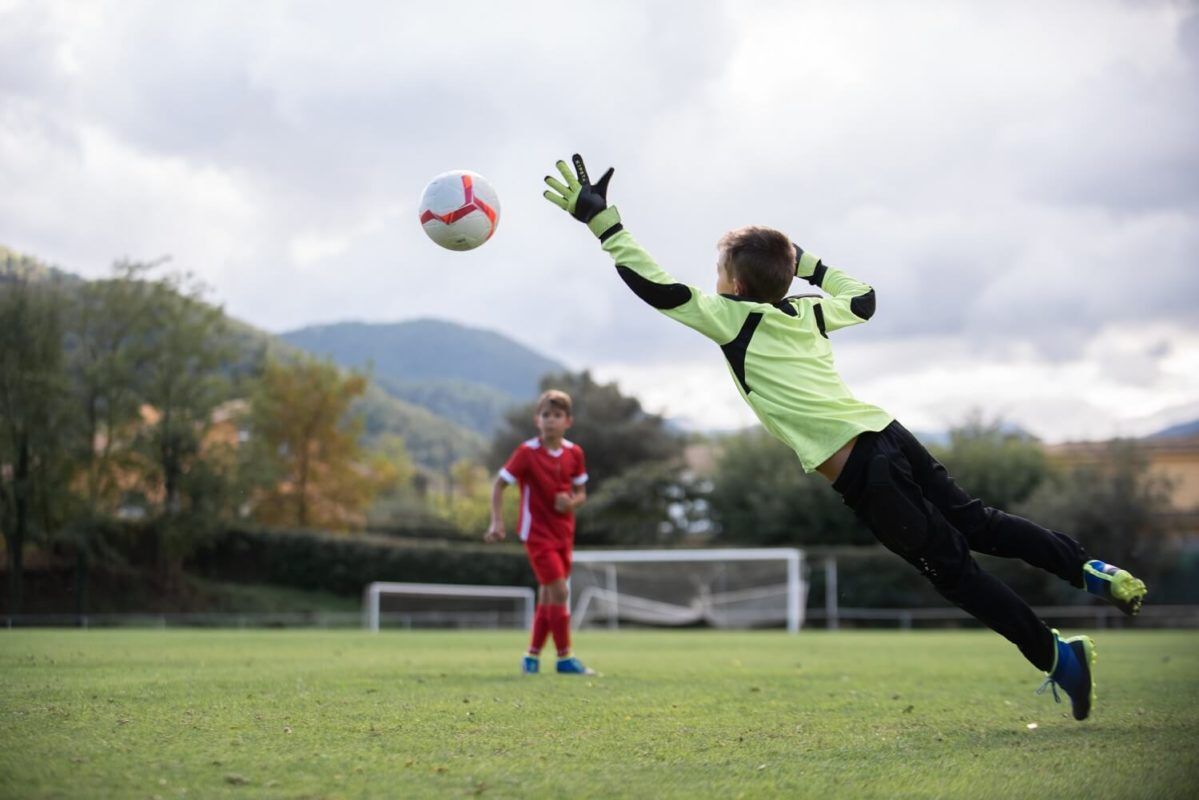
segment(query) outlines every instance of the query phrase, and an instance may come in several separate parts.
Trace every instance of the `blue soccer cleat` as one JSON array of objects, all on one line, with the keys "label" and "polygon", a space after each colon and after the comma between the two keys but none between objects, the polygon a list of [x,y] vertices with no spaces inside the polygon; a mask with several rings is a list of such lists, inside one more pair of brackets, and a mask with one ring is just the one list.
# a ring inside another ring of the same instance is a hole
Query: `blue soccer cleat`
[{"label": "blue soccer cleat", "polygon": [[1061,703],[1056,688],[1061,687],[1071,699],[1073,718],[1081,721],[1088,717],[1095,700],[1093,669],[1096,658],[1093,641],[1088,636],[1078,636],[1063,640],[1056,628],[1053,632],[1056,649],[1054,665],[1037,693],[1042,693],[1046,687],[1051,687],[1055,701]]},{"label": "blue soccer cleat", "polygon": [[1147,591],[1145,584],[1127,571],[1098,560],[1090,560],[1085,563],[1083,569],[1084,584],[1088,592],[1105,600],[1118,608],[1127,615],[1132,616],[1138,614]]},{"label": "blue soccer cleat", "polygon": [[597,673],[584,665],[575,657],[558,658],[557,665],[557,672],[563,674],[596,675]]},{"label": "blue soccer cleat", "polygon": [[539,674],[539,658],[531,655],[525,655],[523,658],[521,670],[522,674],[527,675]]}]

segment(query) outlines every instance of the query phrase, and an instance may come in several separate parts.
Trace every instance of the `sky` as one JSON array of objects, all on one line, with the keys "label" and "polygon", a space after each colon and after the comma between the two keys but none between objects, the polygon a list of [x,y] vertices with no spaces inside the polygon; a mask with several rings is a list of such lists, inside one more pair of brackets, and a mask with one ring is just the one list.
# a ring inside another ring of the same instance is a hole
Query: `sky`
[{"label": "sky", "polygon": [[[753,423],[714,344],[651,310],[628,291],[588,231],[540,197],[556,159],[583,154],[593,175],[615,166],[609,197],[636,238],[681,282],[713,290],[716,240],[728,229],[752,223],[777,227],[828,263],[876,287],[879,308],[871,322],[832,334],[838,366],[857,397],[887,409],[912,429],[937,432],[979,416],[1022,427],[1049,442],[1143,435],[1199,414],[1199,3],[1118,0],[982,3],[938,2],[488,2],[75,2],[0,0],[0,244],[89,278],[106,276],[115,261],[170,259],[170,268],[194,273],[229,314],[272,332],[348,320],[386,323],[430,316],[497,331],[637,396],[647,408],[699,429],[730,429]],[[493,240],[466,254],[440,250],[420,230],[417,206],[427,181],[452,168],[486,175],[499,194],[502,216]]]}]

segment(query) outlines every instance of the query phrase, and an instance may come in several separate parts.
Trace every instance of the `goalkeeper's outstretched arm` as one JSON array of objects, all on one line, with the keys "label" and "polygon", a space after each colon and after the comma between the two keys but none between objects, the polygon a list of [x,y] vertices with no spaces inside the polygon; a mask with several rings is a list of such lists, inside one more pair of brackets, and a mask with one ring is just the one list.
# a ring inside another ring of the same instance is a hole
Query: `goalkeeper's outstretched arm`
[{"label": "goalkeeper's outstretched arm", "polygon": [[598,184],[591,184],[582,158],[576,153],[573,157],[574,175],[565,161],[558,161],[556,165],[565,182],[548,175],[544,180],[550,188],[543,193],[544,197],[586,224],[615,262],[619,276],[639,298],[668,316],[723,344],[736,336],[744,321],[744,313],[737,305],[719,296],[709,295],[694,287],[680,283],[658,265],[624,228],[617,208],[607,204],[607,188],[614,171],[609,167]]}]

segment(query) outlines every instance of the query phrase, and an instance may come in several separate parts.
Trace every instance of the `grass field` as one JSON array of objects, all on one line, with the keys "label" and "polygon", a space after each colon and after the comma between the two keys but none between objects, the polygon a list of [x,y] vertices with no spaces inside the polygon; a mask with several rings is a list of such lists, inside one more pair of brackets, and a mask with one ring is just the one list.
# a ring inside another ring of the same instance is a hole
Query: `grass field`
[{"label": "grass field", "polygon": [[1048,694],[1033,696],[1040,677],[1006,642],[987,632],[842,632],[838,633],[586,632],[577,637],[577,653],[604,673],[599,678],[515,674],[525,635],[515,632],[133,631],[0,631],[0,798],[594,797],[603,798],[785,797],[1160,798],[1196,796],[1199,766],[1199,635],[1194,632],[1098,631],[1098,704],[1091,720],[1077,724]]}]

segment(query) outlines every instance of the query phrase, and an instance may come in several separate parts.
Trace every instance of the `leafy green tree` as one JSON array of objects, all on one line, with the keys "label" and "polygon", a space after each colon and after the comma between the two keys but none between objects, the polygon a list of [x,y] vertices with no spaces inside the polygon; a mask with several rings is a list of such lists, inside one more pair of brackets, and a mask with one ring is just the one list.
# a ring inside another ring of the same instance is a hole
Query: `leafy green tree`
[{"label": "leafy green tree", "polygon": [[385,495],[401,492],[413,493],[412,485],[416,474],[416,468],[408,452],[404,438],[390,434],[379,437],[374,441],[370,449],[370,456],[380,473],[386,472],[387,482],[381,493]]},{"label": "leafy green tree", "polygon": [[1167,542],[1169,512],[1172,508],[1173,485],[1168,478],[1151,472],[1146,459],[1133,441],[1115,440],[1106,444],[1105,458],[1099,463],[1083,464],[1053,473],[1028,500],[1019,506],[1017,513],[1077,538],[1092,556],[1132,569],[1138,576],[1147,578],[1162,570],[1173,553]]},{"label": "leafy green tree", "polygon": [[76,293],[68,329],[66,355],[76,401],[82,410],[82,423],[73,456],[80,473],[79,480],[88,515],[100,517],[115,515],[122,501],[123,486],[131,474],[139,471],[139,462],[133,451],[134,436],[142,418],[139,411],[143,402],[140,380],[152,353],[153,333],[148,325],[155,290],[144,278],[155,265],[119,262],[111,278],[83,284]]},{"label": "leafy green tree", "polygon": [[[482,465],[467,458],[457,462],[450,468],[447,490],[442,494],[433,497],[434,508],[464,536],[477,539],[487,530],[490,520],[490,499],[494,476]],[[505,507],[515,509],[514,492],[508,492],[505,497]]]},{"label": "leafy green tree", "polygon": [[721,541],[761,545],[848,544],[873,544],[873,536],[857,520],[823,477],[804,474],[792,450],[761,429],[752,429],[726,438],[721,444],[710,499],[712,513],[720,528],[718,537]]},{"label": "leafy green tree", "polygon": [[[622,394],[615,383],[600,384],[585,371],[577,374],[548,375],[540,381],[542,391],[554,388],[567,392],[572,398],[574,423],[566,437],[577,442],[585,449],[589,477],[588,492],[598,491],[607,480],[639,464],[678,459],[685,444],[681,436],[669,430],[661,416],[645,412],[636,398]],[[536,429],[533,421],[536,405],[534,400],[512,410],[506,416],[506,423],[493,439],[488,461],[491,467],[498,469],[520,443],[536,435]]]},{"label": "leafy green tree", "polygon": [[58,286],[51,282],[34,282],[7,263],[5,279],[0,286],[0,481],[0,530],[6,542],[8,562],[8,612],[19,613],[23,599],[24,546],[37,538],[48,538],[57,532],[69,507],[69,465],[64,455],[72,424],[66,375],[63,360],[63,298]]},{"label": "leafy green tree", "polygon": [[1025,434],[1006,430],[1001,420],[987,422],[976,415],[951,431],[949,447],[931,447],[931,451],[946,467],[957,483],[973,496],[980,498],[989,506],[1010,510],[1029,498],[1048,475],[1048,467],[1043,448],[1037,440]]},{"label": "leafy green tree", "polygon": [[378,476],[366,466],[367,458],[359,443],[363,420],[349,412],[352,402],[366,390],[366,378],[359,374],[343,374],[332,362],[303,358],[288,362],[269,360],[252,402],[251,450],[262,481],[253,503],[253,515],[258,521],[274,525],[344,529],[361,526],[365,521],[365,511],[381,482],[395,480],[394,473]]},{"label": "leafy green tree", "polygon": [[162,507],[169,514],[181,513],[185,479],[190,467],[196,463],[203,434],[211,423],[212,414],[217,405],[228,397],[228,382],[225,370],[235,357],[224,336],[226,329],[223,311],[202,301],[203,287],[186,275],[172,275],[147,283],[150,295],[145,314],[148,336],[145,360],[141,367],[141,396],[157,413],[144,442],[155,466],[162,493]]},{"label": "leafy green tree", "polygon": [[711,533],[707,516],[709,484],[688,473],[681,462],[677,461],[647,461],[629,468],[605,482],[600,489],[589,495],[587,503],[579,510],[577,541],[582,545],[666,546],[683,543],[689,538],[704,538]]}]

